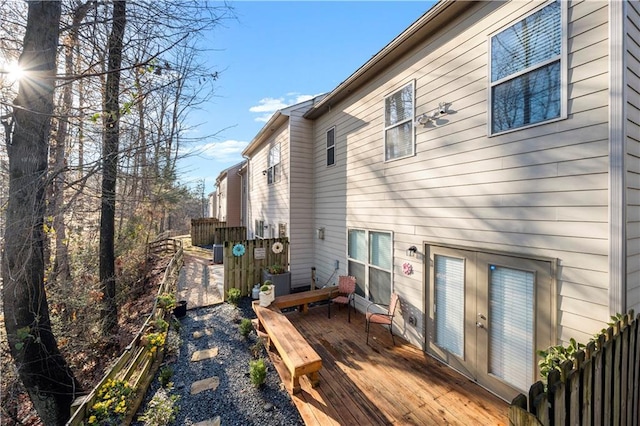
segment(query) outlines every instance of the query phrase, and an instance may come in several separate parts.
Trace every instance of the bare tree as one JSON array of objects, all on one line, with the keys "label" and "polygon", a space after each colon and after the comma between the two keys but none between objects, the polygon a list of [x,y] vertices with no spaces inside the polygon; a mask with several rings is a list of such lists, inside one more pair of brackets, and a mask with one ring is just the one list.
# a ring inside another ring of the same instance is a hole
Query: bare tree
[{"label": "bare tree", "polygon": [[9,196],[6,216],[5,247],[2,258],[3,292],[3,305],[9,345],[21,378],[39,415],[45,424],[63,424],[69,417],[71,404],[78,390],[77,382],[60,353],[52,331],[48,305],[44,285],[44,259],[43,246],[44,238],[45,191],[47,184],[48,152],[51,122],[61,7],[60,2],[30,1],[22,52],[19,62],[28,75],[21,81],[13,112],[13,133],[8,147],[9,167]]},{"label": "bare tree", "polygon": [[124,0],[114,2],[112,28],[108,43],[108,72],[105,91],[105,103],[103,119],[104,125],[104,137],[102,163],[102,180],[100,238],[100,280],[104,296],[102,310],[103,334],[113,333],[118,328],[116,294],[115,253],[114,245],[115,239],[115,225],[116,191],[119,145],[119,122],[121,113],[119,104],[120,84],[123,45],[126,17],[126,4]]}]

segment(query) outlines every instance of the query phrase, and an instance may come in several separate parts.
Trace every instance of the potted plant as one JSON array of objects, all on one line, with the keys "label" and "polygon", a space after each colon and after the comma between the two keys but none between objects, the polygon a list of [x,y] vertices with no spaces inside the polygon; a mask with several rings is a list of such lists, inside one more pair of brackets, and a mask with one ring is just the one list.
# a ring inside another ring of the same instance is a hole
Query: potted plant
[{"label": "potted plant", "polygon": [[268,280],[272,282],[275,287],[276,296],[279,296],[289,294],[291,290],[291,272],[286,270],[284,266],[280,264],[274,264],[263,269],[263,282]]},{"label": "potted plant", "polygon": [[275,291],[274,286],[270,280],[266,280],[260,289],[259,296],[259,305],[263,307],[268,307],[275,298]]}]

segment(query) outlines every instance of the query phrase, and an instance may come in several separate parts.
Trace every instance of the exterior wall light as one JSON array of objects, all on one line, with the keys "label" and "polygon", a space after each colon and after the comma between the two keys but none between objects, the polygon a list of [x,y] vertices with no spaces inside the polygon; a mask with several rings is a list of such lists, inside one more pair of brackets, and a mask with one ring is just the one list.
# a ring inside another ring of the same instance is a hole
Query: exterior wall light
[{"label": "exterior wall light", "polygon": [[406,251],[406,255],[410,257],[415,257],[417,250],[416,246],[410,246]]}]

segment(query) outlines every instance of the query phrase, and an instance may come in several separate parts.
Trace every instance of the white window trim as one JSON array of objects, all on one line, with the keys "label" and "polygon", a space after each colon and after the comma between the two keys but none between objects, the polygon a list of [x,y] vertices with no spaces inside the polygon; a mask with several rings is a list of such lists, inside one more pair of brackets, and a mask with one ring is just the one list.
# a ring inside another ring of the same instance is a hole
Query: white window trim
[{"label": "white window trim", "polygon": [[[272,185],[280,181],[280,176],[282,159],[282,155],[281,146],[279,142],[269,147],[267,154],[267,184]],[[277,148],[279,152],[278,158],[279,158],[278,162],[270,165],[271,152]],[[273,177],[271,182],[269,182],[269,176]],[[276,166],[280,166],[280,170],[277,170]],[[278,172],[276,175],[276,170]]]},{"label": "white window trim", "polygon": [[501,83],[515,78],[530,71],[541,68],[545,65],[558,60],[558,58],[551,59],[494,82],[491,81],[491,41],[493,37],[510,27],[539,11],[555,1],[551,0],[533,9],[528,13],[511,22],[492,33],[488,37],[488,56],[487,97],[488,101],[487,108],[488,119],[487,124],[487,133],[488,137],[497,136],[559,121],[566,119],[568,115],[568,19],[567,2],[559,0],[561,13],[561,53],[559,58],[560,64],[560,116],[551,119],[499,132],[492,132],[492,105],[493,101],[492,96],[492,87]]},{"label": "white window trim", "polygon": [[[394,268],[395,264],[394,253],[394,235],[393,231],[376,229],[371,229],[360,227],[347,227],[347,251],[346,255],[347,261],[347,269],[348,267],[348,262],[352,262],[360,264],[365,267],[365,274],[366,278],[363,284],[365,291],[365,299],[370,301],[369,275],[368,270],[369,267],[382,271],[389,272],[390,276],[390,291],[391,295],[395,291],[394,286]],[[390,235],[390,249],[391,269],[387,270],[376,265],[370,263],[369,255],[370,233],[385,233]],[[348,244],[349,238],[349,230],[362,231],[364,230],[367,244],[366,251],[367,249],[367,258],[366,263],[350,257]]]},{"label": "white window trim", "polygon": [[[415,80],[411,80],[410,82],[403,85],[391,92],[386,94],[383,99],[383,114],[382,118],[383,130],[383,161],[384,163],[395,161],[414,156],[416,155],[415,136],[415,128],[413,124],[415,116],[416,102]],[[402,90],[409,85],[411,86],[412,98],[412,105],[411,116],[408,118],[391,126],[386,126],[385,120],[386,114],[386,99],[389,97]],[[407,122],[411,122],[411,153],[404,156],[388,159],[386,157],[386,136],[387,130],[396,127]]]},{"label": "white window trim", "polygon": [[[325,136],[325,146],[326,150],[325,163],[326,167],[332,167],[336,165],[336,128],[337,127],[333,126],[326,131]],[[328,135],[332,130],[333,132],[333,144],[330,148],[326,144]],[[332,164],[328,164],[329,152],[330,149],[333,149],[333,162]]]}]

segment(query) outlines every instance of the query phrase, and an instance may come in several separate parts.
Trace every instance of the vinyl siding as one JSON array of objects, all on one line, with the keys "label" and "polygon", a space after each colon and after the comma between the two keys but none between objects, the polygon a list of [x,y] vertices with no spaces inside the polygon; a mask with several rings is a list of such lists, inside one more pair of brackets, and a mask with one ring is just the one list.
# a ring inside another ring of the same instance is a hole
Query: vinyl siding
[{"label": "vinyl siding", "polygon": [[[252,154],[250,172],[251,176],[250,195],[250,215],[251,221],[248,225],[253,231],[255,220],[262,220],[269,227],[263,231],[265,238],[278,237],[278,223],[286,223],[289,228],[289,132],[288,123],[274,129],[270,137]],[[268,184],[267,176],[262,173],[268,166],[268,153],[271,147],[280,144],[280,180],[272,184]]]},{"label": "vinyl siding", "polygon": [[313,249],[315,234],[313,219],[314,202],[313,197],[313,174],[311,173],[313,161],[313,148],[311,143],[312,123],[302,117],[309,105],[303,104],[301,108],[295,109],[290,112],[289,128],[290,136],[290,193],[291,191],[289,232],[290,240],[290,258],[292,277],[292,288],[310,286],[311,276],[311,267],[314,266]]},{"label": "vinyl siding", "polygon": [[640,26],[640,1],[627,2],[626,43],[627,52],[626,57],[627,70],[626,74],[627,84],[627,121],[626,156],[627,174],[626,178],[627,188],[626,198],[627,206],[627,308],[640,312]]},{"label": "vinyl siding", "polygon": [[[512,2],[502,5],[493,1],[479,6],[469,5],[467,12],[358,90],[315,121],[316,227],[327,227],[326,240],[315,244],[320,277],[327,277],[332,271],[333,260],[338,252],[346,261],[346,231],[349,226],[394,232],[394,288],[403,298],[403,316],[409,311],[425,315],[424,258],[406,258],[405,249],[414,244],[423,252],[425,242],[515,253],[524,256],[558,259],[557,304],[558,340],[586,340],[608,320],[608,209],[608,50],[607,2],[571,2],[568,47],[568,118],[493,137],[487,136],[488,37],[541,3]],[[416,88],[416,115],[433,110],[442,100],[451,103],[450,112],[434,128],[416,127],[416,156],[383,163],[383,123],[384,97],[413,80]],[[336,167],[327,169],[324,162],[325,130],[336,125]],[[414,344],[422,346],[425,338],[421,323],[417,328],[407,326],[403,332]],[[409,276],[402,274],[402,263],[412,262],[415,272]]]}]

